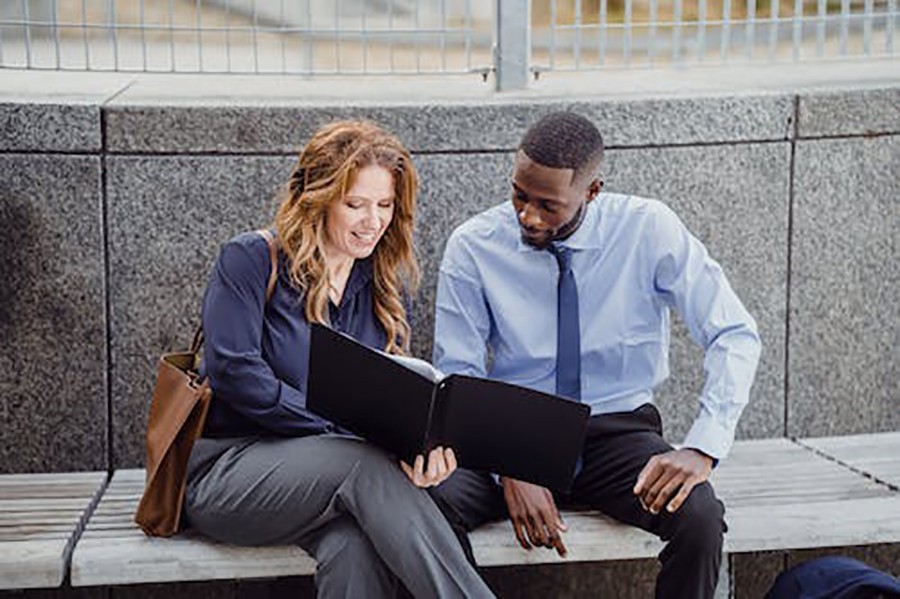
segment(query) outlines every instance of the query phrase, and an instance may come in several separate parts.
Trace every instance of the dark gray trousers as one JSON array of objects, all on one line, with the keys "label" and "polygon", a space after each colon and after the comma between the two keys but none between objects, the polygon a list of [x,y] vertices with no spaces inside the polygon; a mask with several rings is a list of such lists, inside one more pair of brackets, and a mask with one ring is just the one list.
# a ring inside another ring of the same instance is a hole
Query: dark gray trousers
[{"label": "dark gray trousers", "polygon": [[191,455],[184,512],[188,525],[211,538],[233,544],[254,546],[284,544],[298,544],[317,560],[316,584],[318,597],[396,597],[399,580],[415,597],[491,597],[491,592],[467,560],[453,532],[426,492],[417,488],[406,478],[394,460],[372,445],[356,439],[327,435],[295,438],[200,439]]},{"label": "dark gray trousers", "polygon": [[[711,485],[706,483],[696,486],[680,509],[673,514],[663,511],[656,516],[643,509],[633,491],[637,477],[651,456],[673,449],[663,440],[659,414],[655,407],[648,404],[632,412],[602,415],[590,418],[582,459],[583,467],[575,479],[570,493],[554,495],[559,507],[589,507],[600,510],[618,520],[654,533],[668,543],[659,556],[662,568],[657,580],[656,595],[658,599],[701,599],[713,597],[717,583],[722,552],[723,534],[727,529],[724,519],[724,506],[716,497]],[[467,533],[487,522],[509,517],[502,489],[487,473],[458,469],[441,485],[431,490],[431,494],[451,523],[470,560],[472,555]]]}]

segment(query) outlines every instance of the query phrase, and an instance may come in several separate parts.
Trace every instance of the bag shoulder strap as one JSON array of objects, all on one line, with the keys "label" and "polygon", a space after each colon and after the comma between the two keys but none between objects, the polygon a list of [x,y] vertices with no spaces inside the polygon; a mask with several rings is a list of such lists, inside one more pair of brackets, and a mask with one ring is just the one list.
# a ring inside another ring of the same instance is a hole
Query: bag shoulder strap
[{"label": "bag shoulder strap", "polygon": [[[278,251],[277,242],[271,231],[267,229],[261,229],[256,232],[261,235],[266,242],[269,251],[270,263],[270,272],[265,295],[265,301],[267,304],[273,295],[277,279],[278,262],[277,253]],[[199,352],[204,340],[202,325],[198,325],[190,347],[190,352],[196,354]]]},{"label": "bag shoulder strap", "polygon": [[267,229],[261,229],[257,231],[265,240],[269,249],[270,263],[270,274],[266,290],[265,302],[268,302],[273,294],[277,279],[278,260],[277,257],[277,242],[271,231]]}]

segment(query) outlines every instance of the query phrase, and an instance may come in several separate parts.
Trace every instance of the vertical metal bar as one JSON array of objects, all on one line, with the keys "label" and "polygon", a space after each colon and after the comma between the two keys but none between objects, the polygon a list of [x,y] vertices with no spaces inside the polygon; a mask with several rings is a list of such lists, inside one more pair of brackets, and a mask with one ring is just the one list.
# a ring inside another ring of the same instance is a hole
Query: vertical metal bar
[{"label": "vertical metal bar", "polygon": [[340,16],[340,0],[335,0],[334,5],[334,20],[333,43],[335,58],[335,71],[340,72],[340,50],[339,37],[340,33],[339,28]]},{"label": "vertical metal bar", "polygon": [[658,20],[658,0],[649,0],[649,26],[647,38],[647,51],[649,64],[653,65],[655,60],[655,44],[658,34],[657,30]]},{"label": "vertical metal bar", "polygon": [[795,0],[794,7],[792,45],[792,53],[794,62],[799,61],[800,57],[800,50],[802,42],[803,10],[803,0]]},{"label": "vertical metal bar", "polygon": [[24,29],[25,35],[26,65],[27,69],[32,67],[31,41],[30,22],[30,17],[29,0],[22,0]]},{"label": "vertical metal bar", "polygon": [[[388,0],[388,22],[389,34],[388,38],[389,44],[389,65],[391,74],[395,71],[394,48],[394,5],[393,0]],[[336,0],[336,5],[340,5],[340,0]]]},{"label": "vertical metal bar", "polygon": [[770,0],[770,19],[769,42],[769,56],[770,60],[775,60],[778,42],[779,18],[779,8],[780,0]]},{"label": "vertical metal bar", "polygon": [[441,26],[440,46],[441,58],[442,72],[446,72],[447,68],[446,45],[446,40],[448,28],[448,17],[446,0],[440,0]]},{"label": "vertical metal bar", "polygon": [[170,53],[170,71],[175,72],[175,52],[174,33],[173,0],[168,0],[168,17],[169,31]]},{"label": "vertical metal bar", "polygon": [[601,65],[605,64],[606,53],[608,16],[608,0],[600,0],[599,13],[599,57],[599,62]]},{"label": "vertical metal bar", "polygon": [[[466,27],[465,42],[466,64],[466,68],[467,70],[472,68],[472,46],[473,24],[471,5],[471,0],[466,0],[465,7],[465,21]],[[419,5],[417,1],[415,5]]]},{"label": "vertical metal bar", "polygon": [[51,5],[52,17],[52,32],[55,49],[55,53],[56,69],[60,69],[61,65],[61,60],[59,36],[58,17],[58,0],[52,0]]},{"label": "vertical metal bar", "polygon": [[888,0],[887,7],[887,21],[885,29],[885,51],[887,55],[892,56],[893,52],[894,23],[897,12],[896,0]]},{"label": "vertical metal bar", "polygon": [[632,39],[632,30],[631,26],[633,11],[632,0],[625,0],[625,12],[623,22],[623,29],[624,37],[623,41],[624,45],[624,52],[623,50],[625,65],[630,64]]},{"label": "vertical metal bar", "polygon": [[[416,72],[421,74],[421,59],[420,32],[421,27],[420,8],[420,1],[414,1],[414,23],[417,34],[415,38]],[[467,0],[467,9],[469,8],[469,4]]]},{"label": "vertical metal bar", "polygon": [[753,57],[755,42],[756,3],[756,0],[747,0],[747,10],[745,28],[745,48],[746,56],[749,60]]},{"label": "vertical metal bar", "polygon": [[555,70],[556,46],[556,34],[558,18],[558,0],[551,0],[550,46],[549,66],[551,70]]},{"label": "vertical metal bar", "polygon": [[142,69],[145,73],[147,70],[147,48],[145,36],[145,31],[146,27],[145,22],[145,0],[139,0],[140,37],[141,42],[142,64]]},{"label": "vertical metal bar", "polygon": [[674,4],[673,21],[673,59],[676,64],[681,63],[682,41],[682,32],[683,10],[682,0],[675,0]]},{"label": "vertical metal bar", "polygon": [[258,41],[257,37],[259,24],[257,6],[256,0],[252,0],[252,41],[253,49],[254,69],[254,73],[259,73]]},{"label": "vertical metal bar", "polygon": [[85,54],[85,69],[90,71],[90,55],[87,22],[87,15],[86,4],[87,0],[82,0],[82,36]]},{"label": "vertical metal bar", "polygon": [[496,73],[496,87],[498,91],[503,91],[528,88],[531,44],[530,30],[531,0],[497,0],[495,25],[497,42]]},{"label": "vertical metal bar", "polygon": [[817,14],[818,18],[817,25],[817,36],[816,53],[818,57],[822,57],[824,54],[824,48],[826,29],[826,23],[825,19],[827,10],[827,0],[818,0],[818,9]]},{"label": "vertical metal bar", "polygon": [[701,62],[704,60],[706,52],[706,37],[707,15],[707,0],[699,0],[698,13],[698,30],[697,34],[698,56],[698,61]]},{"label": "vertical metal bar", "polygon": [[872,22],[873,16],[874,4],[873,0],[865,0],[864,5],[865,16],[864,21],[864,40],[863,38],[864,53],[867,57],[871,55]]},{"label": "vertical metal bar", "polygon": [[306,58],[307,72],[312,73],[314,69],[315,53],[314,40],[312,34],[312,17],[311,0],[306,0],[306,26],[307,30],[306,35]]},{"label": "vertical metal bar", "polygon": [[116,0],[109,0],[109,21],[111,26],[111,30],[113,45],[114,68],[115,72],[119,70],[118,41],[118,35],[116,9]]},{"label": "vertical metal bar", "polygon": [[847,53],[847,44],[849,28],[850,12],[850,0],[841,0],[840,38],[840,43],[839,52],[841,56],[845,56]]},{"label": "vertical metal bar", "polygon": [[364,2],[361,8],[362,47],[362,68],[363,72],[367,72],[368,59],[368,34],[367,21],[368,3]]},{"label": "vertical metal bar", "polygon": [[582,22],[582,4],[581,0],[575,0],[575,7],[574,24],[575,28],[574,47],[574,52],[575,66],[576,70],[580,68],[581,58],[581,44]]},{"label": "vertical metal bar", "polygon": [[0,27],[0,67],[4,67],[4,47],[5,43],[3,37],[3,27]]},{"label": "vertical metal bar", "polygon": [[225,9],[225,41],[226,63],[226,72],[230,73],[232,72],[231,63],[231,0],[226,0]]},{"label": "vertical metal bar", "polygon": [[195,21],[196,33],[197,37],[198,57],[198,64],[199,72],[203,72],[203,54],[202,31],[202,0],[196,0],[195,10],[196,8]]},{"label": "vertical metal bar", "polygon": [[280,0],[280,30],[279,35],[280,39],[281,61],[282,68],[280,73],[285,74],[287,70],[286,67],[285,28],[285,0]]},{"label": "vertical metal bar", "polygon": [[730,43],[730,28],[731,24],[730,20],[731,14],[731,0],[723,0],[722,7],[722,24],[720,52],[720,57],[723,62],[727,61]]}]

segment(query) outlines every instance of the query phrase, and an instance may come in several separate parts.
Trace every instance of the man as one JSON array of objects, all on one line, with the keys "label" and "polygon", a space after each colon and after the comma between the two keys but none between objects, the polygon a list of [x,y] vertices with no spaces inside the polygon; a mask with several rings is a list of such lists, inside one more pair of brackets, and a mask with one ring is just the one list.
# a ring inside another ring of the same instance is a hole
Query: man
[{"label": "man", "polygon": [[[466,532],[486,522],[509,516],[522,547],[543,546],[566,554],[557,502],[590,505],[621,521],[651,531],[669,543],[659,556],[662,566],[657,583],[657,597],[712,597],[717,583],[725,523],[723,507],[707,480],[712,468],[730,450],[738,417],[747,401],[761,348],[755,323],[732,290],[720,268],[671,210],[658,201],[602,192],[599,171],[603,153],[602,135],[590,121],[571,112],[547,115],[527,131],[518,150],[512,180],[512,200],[469,219],[450,236],[441,266],[436,304],[435,363],[444,372],[490,377],[583,401],[591,407],[586,443],[570,493],[554,496],[548,489],[506,477],[495,479],[488,473],[459,470],[432,493],[472,559]],[[659,414],[653,404],[653,391],[668,375],[669,309],[678,309],[696,342],[704,348],[707,377],[697,418],[679,450],[663,441]]]}]

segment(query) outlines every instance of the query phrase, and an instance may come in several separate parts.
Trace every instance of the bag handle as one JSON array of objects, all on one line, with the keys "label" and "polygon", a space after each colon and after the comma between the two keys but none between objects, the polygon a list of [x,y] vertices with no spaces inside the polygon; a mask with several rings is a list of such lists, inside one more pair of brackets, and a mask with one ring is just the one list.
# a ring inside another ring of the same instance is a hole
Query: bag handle
[{"label": "bag handle", "polygon": [[[277,257],[277,242],[271,231],[267,229],[261,229],[256,232],[261,235],[265,240],[269,251],[270,263],[270,273],[267,285],[265,297],[265,301],[267,304],[273,295],[277,279],[277,270],[278,266]],[[190,348],[190,352],[195,354],[199,352],[204,340],[202,324],[198,326],[194,336]]]}]

